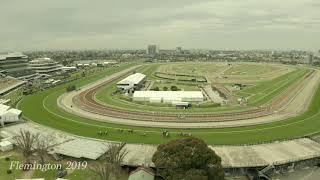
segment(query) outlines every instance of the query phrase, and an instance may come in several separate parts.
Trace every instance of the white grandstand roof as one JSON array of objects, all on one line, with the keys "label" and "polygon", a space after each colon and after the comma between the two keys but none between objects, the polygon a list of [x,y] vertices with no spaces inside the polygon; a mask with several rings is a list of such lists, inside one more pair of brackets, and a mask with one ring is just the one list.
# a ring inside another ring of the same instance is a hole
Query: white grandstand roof
[{"label": "white grandstand roof", "polygon": [[27,56],[19,52],[12,52],[14,53],[0,54],[0,60],[4,60],[9,57],[27,57]]},{"label": "white grandstand roof", "polygon": [[118,82],[117,84],[137,84],[141,82],[141,81],[147,76],[141,73],[136,73],[134,74],[133,74]]},{"label": "white grandstand roof", "polygon": [[108,143],[101,141],[94,140],[88,139],[83,139],[77,138],[79,139],[75,139],[65,142],[54,147],[51,153],[55,153],[77,158],[85,158],[95,160],[99,158],[102,155],[108,150]]},{"label": "white grandstand roof", "polygon": [[163,98],[178,99],[187,97],[190,98],[203,98],[203,94],[202,91],[135,91],[133,96],[134,98],[137,97],[154,98]]},{"label": "white grandstand roof", "polygon": [[9,110],[10,108],[10,107],[6,105],[0,104],[0,114],[1,114]]},{"label": "white grandstand roof", "polygon": [[19,115],[23,112],[22,111],[17,109],[9,109],[5,114]]}]

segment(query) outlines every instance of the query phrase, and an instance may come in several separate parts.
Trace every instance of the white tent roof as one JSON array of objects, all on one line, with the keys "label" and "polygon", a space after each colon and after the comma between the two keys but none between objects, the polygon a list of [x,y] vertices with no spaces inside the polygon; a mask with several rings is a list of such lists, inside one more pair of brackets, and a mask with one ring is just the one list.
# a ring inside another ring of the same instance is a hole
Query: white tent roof
[{"label": "white tent roof", "polygon": [[19,115],[23,112],[21,110],[15,109],[10,109],[6,112],[8,113],[16,115]]},{"label": "white tent roof", "polygon": [[0,114],[1,114],[9,110],[10,108],[10,107],[6,105],[0,104]]},{"label": "white tent roof", "polygon": [[137,98],[141,97],[146,98],[162,98],[176,100],[183,98],[203,98],[203,93],[200,91],[135,91],[133,97],[133,98]]},{"label": "white tent roof", "polygon": [[14,145],[9,141],[4,141],[0,142],[0,147],[4,147]]},{"label": "white tent roof", "polygon": [[3,115],[8,116],[18,116],[23,112],[21,110],[15,109],[10,109],[6,111],[0,111],[0,116],[5,116]]},{"label": "white tent roof", "polygon": [[129,83],[137,84],[141,82],[141,81],[147,76],[141,73],[136,73],[134,74],[133,74],[118,82],[117,84],[131,84]]}]

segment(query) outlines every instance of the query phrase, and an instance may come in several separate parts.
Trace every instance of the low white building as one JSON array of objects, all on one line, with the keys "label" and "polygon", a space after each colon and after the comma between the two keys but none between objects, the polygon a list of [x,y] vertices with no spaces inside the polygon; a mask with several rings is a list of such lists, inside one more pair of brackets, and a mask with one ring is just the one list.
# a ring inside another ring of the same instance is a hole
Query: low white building
[{"label": "low white building", "polygon": [[191,103],[194,102],[200,102],[204,101],[204,96],[202,92],[200,91],[135,91],[133,95],[133,101],[143,101],[157,103],[168,103],[187,102]]},{"label": "low white building", "polygon": [[4,123],[15,122],[20,121],[22,113],[22,111],[17,109],[10,108],[10,107],[6,105],[0,104],[0,125],[3,125]]},{"label": "low white building", "polygon": [[135,73],[118,82],[117,84],[117,88],[120,90],[125,91],[132,89],[137,90],[141,88],[145,82],[146,80],[146,75],[139,73]]}]

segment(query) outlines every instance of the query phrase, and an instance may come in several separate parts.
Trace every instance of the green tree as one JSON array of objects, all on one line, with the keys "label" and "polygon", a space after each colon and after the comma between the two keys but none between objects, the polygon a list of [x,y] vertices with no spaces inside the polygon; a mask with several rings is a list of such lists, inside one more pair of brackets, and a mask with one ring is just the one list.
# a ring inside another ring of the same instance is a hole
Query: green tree
[{"label": "green tree", "polygon": [[28,164],[30,163],[30,158],[34,152],[36,152],[35,146],[39,138],[39,134],[33,134],[28,131],[24,130],[20,130],[20,134],[14,137],[13,140],[14,140],[17,147],[22,153],[25,159],[27,165]]},{"label": "green tree", "polygon": [[66,91],[69,92],[76,90],[76,86],[74,85],[69,85],[68,87],[67,85]]},{"label": "green tree", "polygon": [[157,91],[161,90],[160,89],[159,87],[156,87],[152,90]]},{"label": "green tree", "polygon": [[178,91],[178,90],[177,86],[171,86],[170,90],[171,88],[171,91]]},{"label": "green tree", "polygon": [[166,91],[168,90],[168,87],[164,86],[166,87],[163,87],[163,90]]},{"label": "green tree", "polygon": [[48,153],[49,149],[51,146],[51,144],[54,140],[53,136],[39,136],[35,144],[35,152],[37,153],[37,157],[39,157],[40,163],[40,164],[44,165],[45,163],[46,158],[48,157]]},{"label": "green tree", "polygon": [[120,179],[121,175],[121,165],[124,159],[128,152],[125,147],[127,143],[123,143],[117,144],[113,143],[106,146],[107,151],[106,152],[103,156],[101,156],[99,160],[92,165],[91,170],[100,180],[111,180]]},{"label": "green tree", "polygon": [[165,144],[158,146],[157,150],[153,156],[152,160],[161,176],[168,180],[180,179],[183,180],[191,180],[195,179],[204,180],[224,180],[224,172],[221,163],[221,158],[210,148],[207,145],[203,140],[192,137],[188,137],[188,138],[173,140]]}]

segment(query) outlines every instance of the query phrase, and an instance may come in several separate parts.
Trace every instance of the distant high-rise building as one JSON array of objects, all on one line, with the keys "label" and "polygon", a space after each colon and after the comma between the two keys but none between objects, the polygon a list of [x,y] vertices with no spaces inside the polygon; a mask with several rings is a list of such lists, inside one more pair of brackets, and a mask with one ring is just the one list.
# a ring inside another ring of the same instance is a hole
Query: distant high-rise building
[{"label": "distant high-rise building", "polygon": [[182,53],[182,47],[177,47],[176,50],[177,53]]},{"label": "distant high-rise building", "polygon": [[147,54],[150,55],[155,55],[159,53],[159,46],[157,45],[148,45],[147,50]]},{"label": "distant high-rise building", "polygon": [[308,62],[311,66],[313,63],[313,56],[314,55],[310,54],[308,56]]}]

